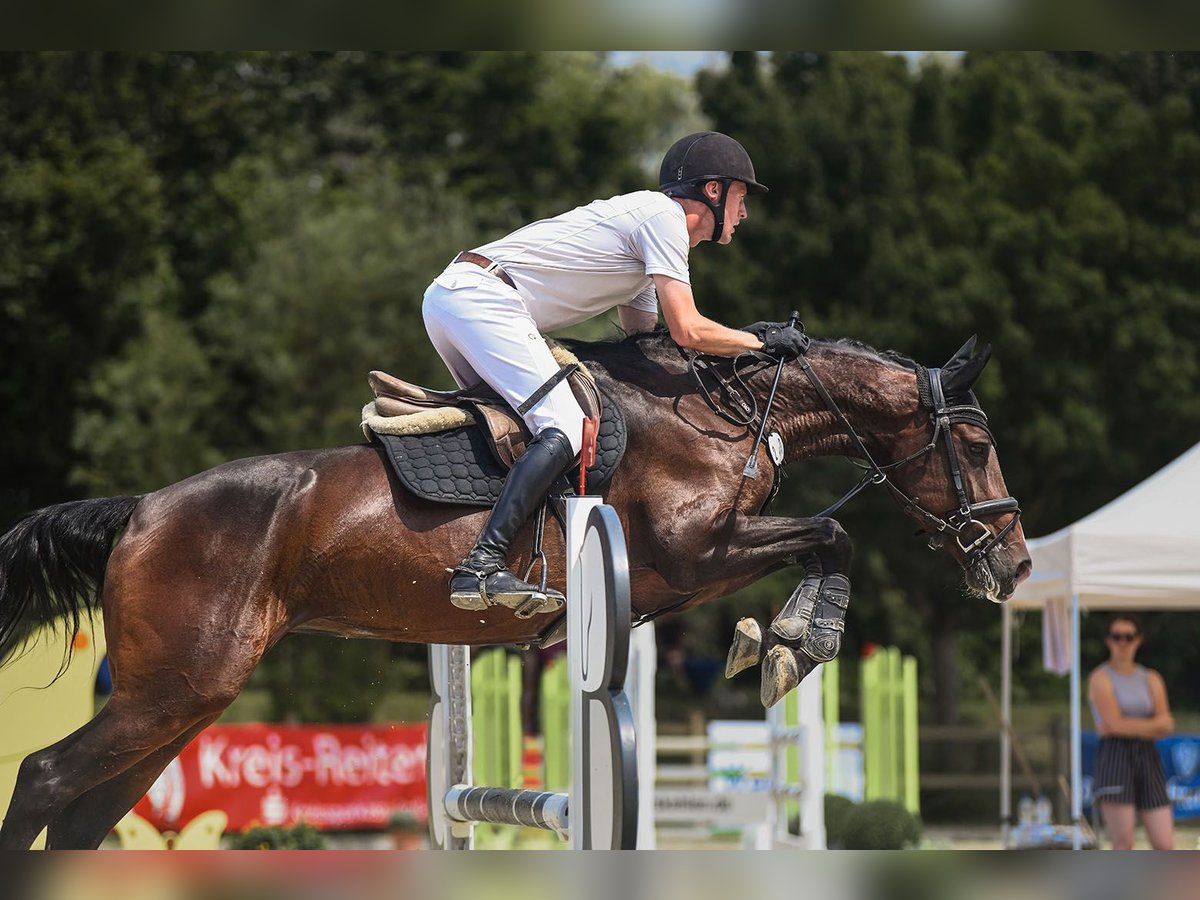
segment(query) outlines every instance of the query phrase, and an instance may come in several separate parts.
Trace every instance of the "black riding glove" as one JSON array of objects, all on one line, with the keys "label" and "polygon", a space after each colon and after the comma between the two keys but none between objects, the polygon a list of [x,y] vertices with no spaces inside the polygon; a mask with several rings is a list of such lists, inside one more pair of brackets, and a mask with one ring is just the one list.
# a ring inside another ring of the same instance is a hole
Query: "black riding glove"
[{"label": "black riding glove", "polygon": [[802,330],[784,323],[758,322],[743,329],[759,338],[763,342],[762,351],[779,359],[788,360],[797,358],[806,352],[811,340]]},{"label": "black riding glove", "polygon": [[783,327],[783,323],[761,322],[757,322],[751,325],[743,327],[741,330],[751,333],[762,340],[767,330],[773,327]]}]

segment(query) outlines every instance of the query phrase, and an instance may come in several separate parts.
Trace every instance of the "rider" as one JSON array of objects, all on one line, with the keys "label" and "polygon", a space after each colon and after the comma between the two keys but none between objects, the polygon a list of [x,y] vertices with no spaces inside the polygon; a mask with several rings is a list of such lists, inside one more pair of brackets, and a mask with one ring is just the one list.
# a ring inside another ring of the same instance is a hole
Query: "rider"
[{"label": "rider", "polygon": [[660,307],[673,340],[683,347],[719,356],[735,356],[747,350],[761,350],[780,358],[793,358],[802,351],[804,338],[797,330],[765,322],[736,331],[702,315],[695,306],[688,270],[688,251],[705,240],[728,244],[746,212],[746,194],[765,193],[746,151],[735,139],[716,132],[700,132],[682,138],[667,151],[661,166],[659,191],[641,191],[596,201],[555,217],[535,222],[473,251],[460,253],[424,292],[423,317],[433,345],[460,387],[485,381],[521,415],[534,438],[509,472],[498,500],[475,545],[450,578],[451,602],[462,609],[484,609],[493,604],[545,613],[561,607],[563,595],[529,584],[507,571],[507,554],[519,529],[543,501],[552,484],[569,469],[581,450],[583,413],[567,383],[561,381],[533,405],[526,401],[560,370],[541,334],[570,326],[617,307],[622,327],[628,334],[655,329]]}]

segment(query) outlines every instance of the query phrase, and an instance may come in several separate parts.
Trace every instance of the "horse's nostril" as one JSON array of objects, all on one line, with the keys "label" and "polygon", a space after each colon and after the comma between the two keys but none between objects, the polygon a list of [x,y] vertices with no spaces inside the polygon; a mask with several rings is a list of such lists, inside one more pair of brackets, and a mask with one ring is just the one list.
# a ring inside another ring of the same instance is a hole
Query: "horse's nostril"
[{"label": "horse's nostril", "polygon": [[1018,585],[1031,575],[1032,568],[1032,564],[1030,559],[1027,557],[1018,564],[1016,571],[1016,577],[1015,581]]}]

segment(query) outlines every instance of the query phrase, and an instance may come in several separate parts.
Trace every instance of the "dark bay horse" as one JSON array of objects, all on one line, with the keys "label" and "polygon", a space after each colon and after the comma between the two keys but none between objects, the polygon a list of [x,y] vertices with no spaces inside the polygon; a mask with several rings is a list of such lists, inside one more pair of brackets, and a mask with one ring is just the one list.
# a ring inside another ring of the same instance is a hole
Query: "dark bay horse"
[{"label": "dark bay horse", "polygon": [[[188,741],[220,715],[239,693],[267,650],[289,632],[304,631],[422,643],[502,644],[536,642],[549,623],[544,615],[521,621],[505,608],[466,612],[449,604],[446,570],[470,550],[485,512],[418,500],[393,481],[375,448],[365,444],[232,461],[145,496],[78,501],[36,511],[0,539],[0,660],[16,649],[37,624],[99,604],[103,610],[113,684],[112,697],[93,720],[56,744],[25,758],[0,836],[0,848],[27,848],[45,826],[50,848],[96,847]],[[571,345],[626,414],[627,453],[606,494],[627,529],[634,610],[644,616],[720,598],[784,566],[802,565],[817,587],[849,570],[850,540],[835,519],[762,516],[776,470],[765,445],[759,450],[759,478],[742,477],[756,429],[732,424],[714,412],[676,345],[660,332],[609,343]],[[868,459],[911,516],[963,564],[969,588],[996,601],[1007,598],[1031,568],[1014,501],[1010,501],[983,416],[931,416],[915,363],[851,342],[814,342],[805,360],[785,364],[769,421],[782,438],[785,464],[808,457],[838,455]],[[775,701],[815,665],[781,627],[740,646],[764,667],[764,695]],[[936,387],[961,409],[977,409],[969,390],[987,358],[973,352],[973,339],[942,369]],[[761,408],[777,367],[761,360],[741,372]],[[551,525],[546,534],[551,583],[563,588],[562,535]],[[530,555],[533,534],[528,526],[514,551],[514,571],[521,572]],[[729,375],[734,364],[724,360],[712,371]]]}]

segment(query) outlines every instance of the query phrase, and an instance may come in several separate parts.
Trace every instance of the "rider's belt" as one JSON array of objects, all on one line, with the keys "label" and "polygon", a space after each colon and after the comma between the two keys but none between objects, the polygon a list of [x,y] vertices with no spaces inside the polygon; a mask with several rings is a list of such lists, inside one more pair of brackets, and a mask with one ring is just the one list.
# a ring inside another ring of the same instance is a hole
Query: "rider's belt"
[{"label": "rider's belt", "polygon": [[496,263],[484,256],[470,251],[461,251],[451,263],[468,262],[484,268],[488,273],[494,275],[515,290],[516,286],[510,276]]}]

